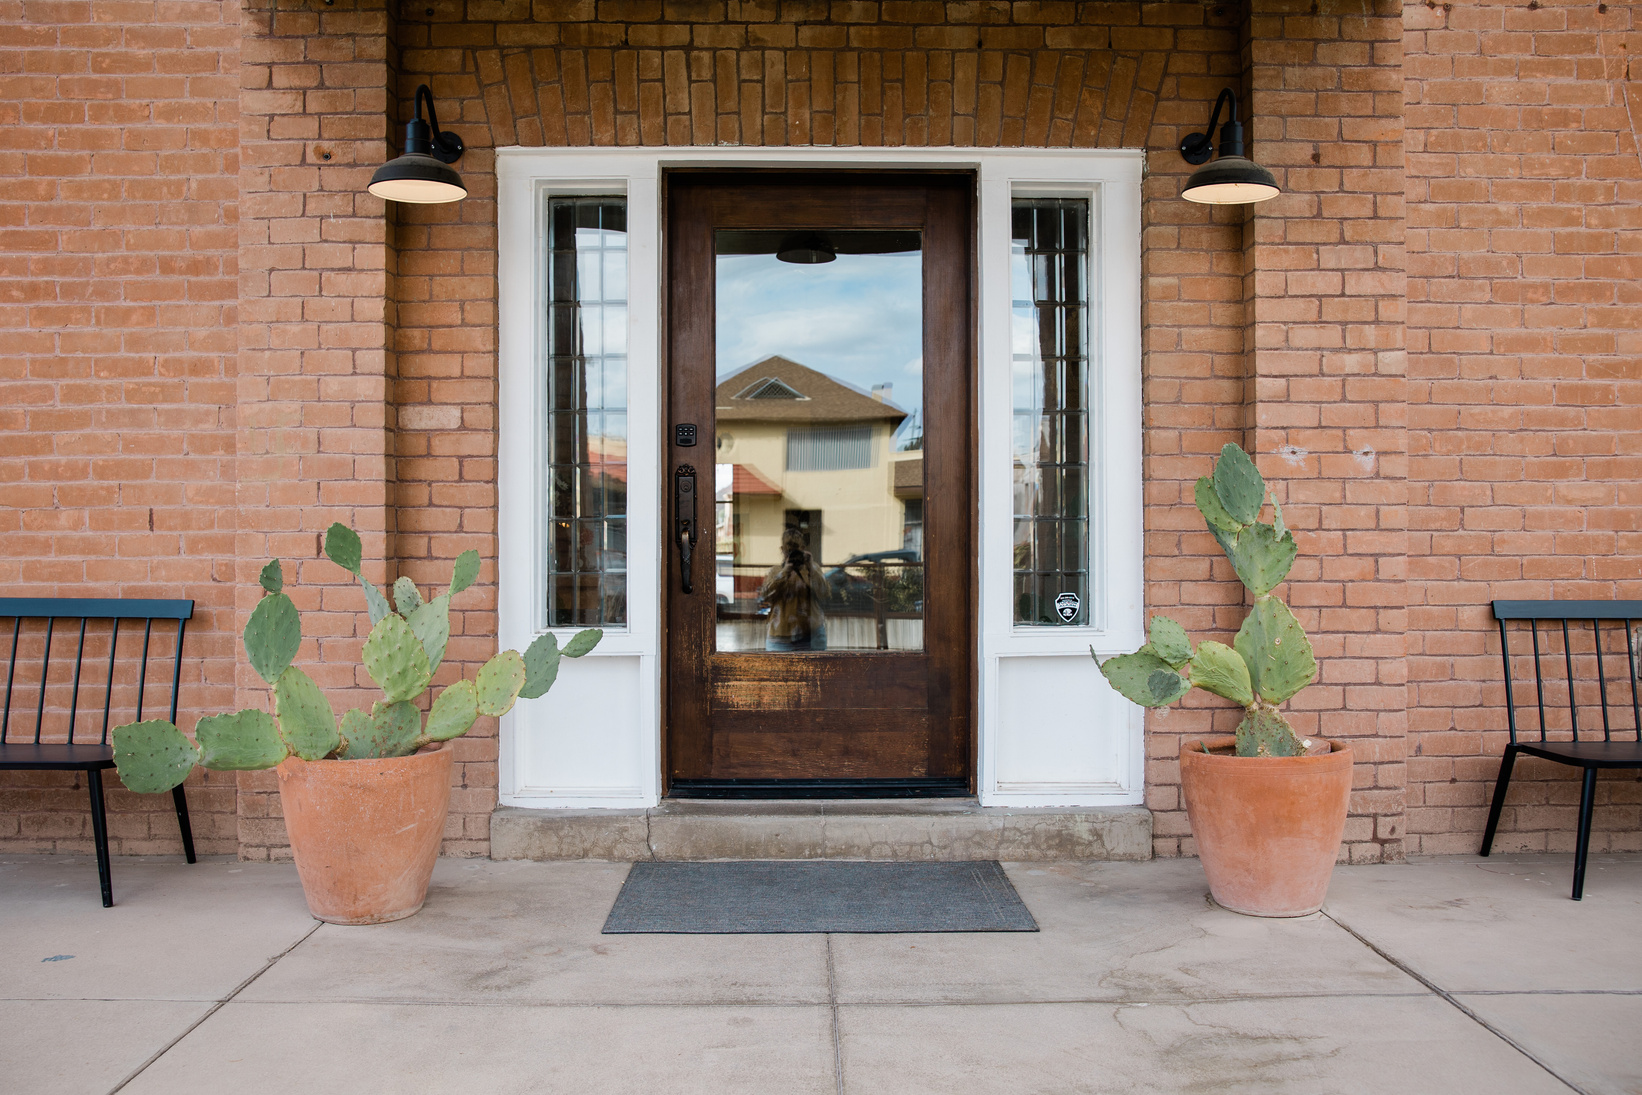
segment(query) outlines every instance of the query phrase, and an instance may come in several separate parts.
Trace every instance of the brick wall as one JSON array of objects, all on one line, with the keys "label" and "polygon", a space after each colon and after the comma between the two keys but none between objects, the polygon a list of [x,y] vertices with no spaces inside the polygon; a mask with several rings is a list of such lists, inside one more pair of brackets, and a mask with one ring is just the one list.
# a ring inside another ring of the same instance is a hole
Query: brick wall
[{"label": "brick wall", "polygon": [[[26,41],[0,59],[0,197],[0,380],[9,396],[0,412],[0,573],[20,589],[192,596],[201,603],[183,706],[201,712],[261,702],[266,689],[234,655],[262,561],[282,556],[309,635],[299,656],[343,707],[367,701],[360,592],[318,554],[321,531],[335,519],[362,529],[370,576],[442,583],[460,550],[479,548],[487,568],[458,606],[443,682],[495,650],[495,146],[513,144],[984,145],[1147,148],[1143,227],[1148,603],[1200,633],[1232,633],[1243,615],[1241,591],[1192,507],[1190,485],[1228,439],[1255,450],[1302,544],[1287,597],[1315,637],[1324,677],[1294,705],[1304,729],[1352,739],[1360,761],[1345,854],[1360,861],[1471,847],[1500,746],[1497,672],[1484,603],[1492,596],[1636,595],[1637,443],[1620,425],[1636,397],[1637,84],[1626,60],[1639,46],[1630,7],[1592,3],[1434,5],[1348,0],[1104,4],[777,0],[346,0],[237,14],[231,4],[0,1]],[[1210,210],[1177,199],[1187,167],[1174,150],[1228,84],[1243,94],[1253,154],[1283,179],[1285,196],[1261,208]],[[388,208],[362,191],[424,80],[470,150],[460,166],[472,196],[455,206]],[[1148,719],[1147,789],[1160,854],[1191,853],[1175,762],[1180,734],[1232,728],[1235,709],[1197,697]],[[287,854],[269,775],[213,778],[196,796],[210,839],[254,858]],[[0,777],[0,844],[83,849],[85,812],[68,779]],[[462,738],[447,852],[483,855],[496,794],[495,725]],[[1530,770],[1508,818],[1507,846],[1562,847],[1570,838],[1569,781]],[[174,848],[159,802],[116,797],[120,851]],[[1636,846],[1636,808],[1603,812],[1598,846]],[[1636,782],[1606,779],[1606,801],[1637,803]]]},{"label": "brick wall", "polygon": [[[235,280],[236,276],[238,13],[233,3],[116,0],[5,1],[0,12],[0,328],[0,586],[9,594],[193,598],[197,610],[188,632],[182,691],[183,720],[227,706],[233,699]],[[73,774],[0,772],[0,846],[21,850],[88,851],[91,826],[83,778]],[[111,846],[116,854],[181,851],[169,796],[132,796],[115,787],[109,801]],[[235,849],[233,778],[216,775],[190,785],[192,826],[202,852]],[[47,732],[67,729],[66,709],[47,723]],[[98,730],[81,709],[80,733]]]},{"label": "brick wall", "polygon": [[[1642,27],[1635,4],[1544,0],[1520,3],[1410,4],[1405,11],[1409,284],[1409,706],[1412,720],[1408,820],[1411,851],[1472,852],[1479,842],[1506,733],[1497,631],[1486,605],[1491,598],[1642,598],[1642,435],[1636,427],[1642,392],[1642,166],[1637,135],[1642,118]],[[1531,760],[1518,763],[1496,847],[1505,850],[1572,850],[1579,793],[1577,771]],[[1593,850],[1642,849],[1642,783],[1635,773],[1612,772],[1599,777]]]}]

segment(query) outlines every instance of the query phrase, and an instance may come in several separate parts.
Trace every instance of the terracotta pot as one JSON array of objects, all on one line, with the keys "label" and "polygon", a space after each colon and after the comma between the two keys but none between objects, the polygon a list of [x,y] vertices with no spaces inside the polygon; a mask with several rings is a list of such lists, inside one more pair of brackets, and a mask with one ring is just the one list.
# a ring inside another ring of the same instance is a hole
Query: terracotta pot
[{"label": "terracotta pot", "polygon": [[390,759],[305,761],[293,756],[276,767],[287,830],[308,905],[314,918],[336,924],[370,924],[397,920],[414,914],[422,906],[443,836],[449,804],[453,753],[449,742],[410,756]]},{"label": "terracotta pot", "polygon": [[1239,757],[1230,752],[1236,740],[1228,734],[1181,742],[1181,785],[1193,835],[1215,902],[1241,914],[1288,918],[1316,912],[1322,906],[1342,838],[1352,781],[1352,752],[1345,744],[1314,739],[1313,752],[1300,757]]}]

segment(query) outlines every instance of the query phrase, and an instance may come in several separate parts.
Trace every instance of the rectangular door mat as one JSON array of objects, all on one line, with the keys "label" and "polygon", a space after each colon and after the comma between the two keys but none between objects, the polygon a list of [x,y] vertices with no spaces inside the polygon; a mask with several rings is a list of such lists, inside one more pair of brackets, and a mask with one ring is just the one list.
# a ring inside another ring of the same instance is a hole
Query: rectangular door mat
[{"label": "rectangular door mat", "polygon": [[603,927],[604,934],[913,933],[974,932],[1034,932],[1039,929],[997,861],[932,862],[768,861],[690,862],[639,861],[634,864]]}]

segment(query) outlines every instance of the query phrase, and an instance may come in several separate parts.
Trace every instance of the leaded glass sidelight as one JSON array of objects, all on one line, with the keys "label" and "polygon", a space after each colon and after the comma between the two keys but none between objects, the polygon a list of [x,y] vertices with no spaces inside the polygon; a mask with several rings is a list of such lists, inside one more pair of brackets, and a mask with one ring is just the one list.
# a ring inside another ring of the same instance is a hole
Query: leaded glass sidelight
[{"label": "leaded glass sidelight", "polygon": [[1088,231],[1090,207],[1086,199],[1032,198],[1013,201],[1011,274],[1012,290],[1012,410],[1014,619],[1017,625],[1077,625],[1090,623],[1089,437],[1088,286]]},{"label": "leaded glass sidelight", "polygon": [[540,356],[541,458],[546,473],[542,523],[545,588],[544,626],[625,626],[627,615],[627,248],[625,199],[617,197],[546,197],[543,285],[545,318]]}]

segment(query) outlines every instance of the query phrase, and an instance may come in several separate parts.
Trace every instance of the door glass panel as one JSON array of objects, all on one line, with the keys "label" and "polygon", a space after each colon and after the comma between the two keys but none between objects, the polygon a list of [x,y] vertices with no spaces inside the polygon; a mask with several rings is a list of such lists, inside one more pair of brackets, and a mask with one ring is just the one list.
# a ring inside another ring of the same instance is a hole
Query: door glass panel
[{"label": "door glass panel", "polygon": [[546,197],[544,215],[546,230],[542,284],[546,322],[542,327],[538,406],[542,408],[539,440],[546,490],[541,502],[542,561],[545,593],[537,626],[623,626],[626,622],[627,293],[625,199],[613,197]]},{"label": "door glass panel", "polygon": [[716,415],[714,499],[718,652],[915,651],[924,649],[922,246],[920,231],[817,230],[813,231],[719,230],[716,234]]},{"label": "door glass panel", "polygon": [[1089,202],[1081,199],[1017,199],[1013,204],[1012,259],[1012,436],[1014,531],[1014,620],[1017,625],[1081,625],[1089,623],[1089,378],[1086,325]]}]

